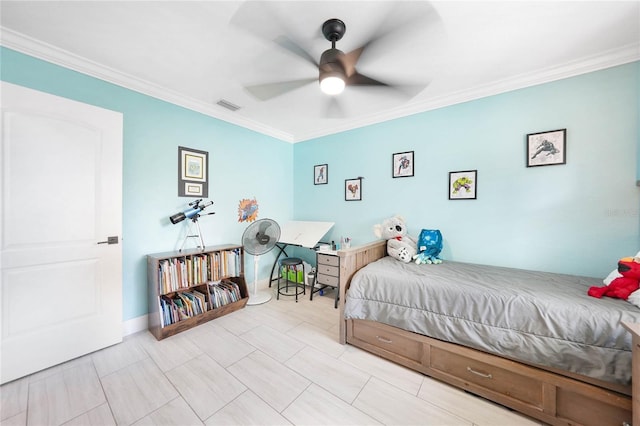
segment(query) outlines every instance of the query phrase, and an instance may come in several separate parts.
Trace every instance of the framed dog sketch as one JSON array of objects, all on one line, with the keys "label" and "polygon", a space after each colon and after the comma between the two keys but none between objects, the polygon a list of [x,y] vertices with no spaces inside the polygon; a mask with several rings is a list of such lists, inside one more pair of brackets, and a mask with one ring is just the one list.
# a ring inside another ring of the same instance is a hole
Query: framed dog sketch
[{"label": "framed dog sketch", "polygon": [[392,156],[392,174],[393,178],[406,177],[410,177],[414,176],[414,151],[408,151],[410,152],[394,153]]},{"label": "framed dog sketch", "polygon": [[531,167],[553,165],[566,164],[566,128],[557,130],[535,133],[527,135],[526,148],[527,155],[526,162],[527,167]]},{"label": "framed dog sketch", "polygon": [[328,182],[328,165],[326,164],[321,164],[319,165],[315,165],[314,168],[314,184],[317,185],[327,184]]},{"label": "framed dog sketch", "polygon": [[449,173],[449,200],[476,199],[477,195],[477,170],[469,170],[467,171],[457,171]]}]

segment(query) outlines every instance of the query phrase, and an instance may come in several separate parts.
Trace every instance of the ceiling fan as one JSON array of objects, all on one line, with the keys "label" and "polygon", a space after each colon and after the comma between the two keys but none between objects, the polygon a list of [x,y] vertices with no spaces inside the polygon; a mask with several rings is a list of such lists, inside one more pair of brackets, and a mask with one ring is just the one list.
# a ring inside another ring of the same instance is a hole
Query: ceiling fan
[{"label": "ceiling fan", "polygon": [[[381,78],[376,75],[366,75],[357,69],[358,63],[366,50],[369,58],[382,54],[397,53],[395,46],[389,47],[391,43],[396,43],[397,37],[393,41],[387,40],[387,44],[379,43],[383,39],[398,35],[391,33],[409,32],[411,28],[424,27],[433,22],[434,14],[414,13],[399,20],[388,17],[361,46],[347,53],[337,48],[336,44],[342,39],[346,32],[346,26],[343,20],[336,18],[326,20],[322,25],[322,35],[332,46],[323,52],[318,60],[316,56],[285,35],[271,37],[263,32],[262,36],[271,39],[282,48],[313,65],[319,71],[316,76],[306,78],[248,85],[244,85],[245,90],[259,100],[266,101],[313,83],[319,83],[320,90],[329,96],[329,102],[333,110],[340,109],[335,97],[350,87],[390,89],[405,99],[413,97],[425,88],[428,82],[400,82],[396,79]],[[254,25],[249,32],[261,33]],[[408,60],[413,60],[409,55]]]},{"label": "ceiling fan", "polygon": [[290,39],[284,36],[277,37],[275,42],[284,48],[310,62],[318,69],[319,73],[318,77],[305,79],[245,86],[245,89],[255,97],[261,100],[267,100],[318,80],[322,92],[328,95],[338,95],[343,92],[346,86],[389,86],[387,84],[361,74],[356,69],[356,64],[366,45],[346,54],[340,50],[336,48],[336,44],[344,35],[346,31],[346,26],[342,20],[334,18],[326,21],[322,26],[322,32],[327,41],[331,42],[331,47],[323,52],[319,62],[310,54]]}]

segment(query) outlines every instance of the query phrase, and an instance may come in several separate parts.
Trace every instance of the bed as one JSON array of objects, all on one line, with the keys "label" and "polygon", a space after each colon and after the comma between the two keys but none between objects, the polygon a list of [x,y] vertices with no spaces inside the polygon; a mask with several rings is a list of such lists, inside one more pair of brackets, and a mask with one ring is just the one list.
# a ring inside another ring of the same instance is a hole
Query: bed
[{"label": "bed", "polygon": [[381,241],[340,251],[340,343],[348,343],[553,425],[618,425],[631,424],[632,399],[631,384],[632,347],[630,335],[620,323],[640,323],[640,309],[623,300],[591,298],[585,294],[590,285],[602,285],[600,280],[574,276],[451,262],[435,265],[404,264],[386,256],[386,241]]}]

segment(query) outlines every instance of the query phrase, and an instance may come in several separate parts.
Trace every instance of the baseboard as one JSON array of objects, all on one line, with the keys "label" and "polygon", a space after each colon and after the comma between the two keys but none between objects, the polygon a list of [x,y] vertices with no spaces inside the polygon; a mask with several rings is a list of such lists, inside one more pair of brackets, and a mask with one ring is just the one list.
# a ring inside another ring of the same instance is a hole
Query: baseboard
[{"label": "baseboard", "polygon": [[123,337],[140,332],[148,329],[148,316],[146,313],[145,315],[127,320],[123,322]]}]

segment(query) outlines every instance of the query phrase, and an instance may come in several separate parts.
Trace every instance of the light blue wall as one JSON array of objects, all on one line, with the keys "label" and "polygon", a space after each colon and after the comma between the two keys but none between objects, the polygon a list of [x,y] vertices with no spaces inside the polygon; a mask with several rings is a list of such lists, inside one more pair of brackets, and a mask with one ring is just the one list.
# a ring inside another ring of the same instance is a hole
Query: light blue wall
[{"label": "light blue wall", "polygon": [[[298,144],[286,143],[1,47],[0,54],[0,79],[13,83],[124,113],[123,250],[124,320],[146,314],[146,254],[177,248],[183,240],[184,225],[171,225],[168,216],[184,209],[190,199],[177,197],[177,146],[209,151],[212,209],[216,214],[200,220],[206,244],[239,243],[245,225],[237,222],[238,200],[256,197],[260,204],[260,217],[271,217],[281,222],[291,219],[336,221],[328,239],[350,235],[356,244],[373,240],[372,225],[395,213],[403,213],[414,236],[423,227],[442,229],[445,239],[444,258],[449,259],[597,276],[607,275],[618,258],[640,250],[640,190],[634,183],[640,177],[639,90],[640,63],[632,64],[420,114]],[[568,128],[568,165],[525,168],[524,141],[526,133]],[[448,201],[447,196],[448,171],[478,169],[478,200]],[[391,179],[391,153],[415,150],[416,165],[414,178]],[[364,176],[362,202],[344,202],[344,179]],[[329,163],[329,184],[313,186],[313,165]],[[265,255],[261,261],[260,278],[267,277],[272,259]],[[246,260],[247,280],[254,279],[249,255]],[[293,193],[294,204],[288,204],[280,195]]]},{"label": "light blue wall", "polygon": [[[640,64],[635,63],[452,106],[297,144],[294,148],[295,220],[335,220],[336,224],[328,238],[338,240],[342,236],[352,236],[356,245],[374,240],[371,226],[398,212],[405,217],[411,234],[417,237],[421,228],[439,228],[446,242],[443,257],[447,259],[600,277],[606,276],[616,265],[618,258],[635,254],[640,248],[640,188],[635,186],[639,166],[638,95]],[[567,165],[525,168],[525,134],[567,128]],[[478,169],[477,200],[448,200],[448,172],[453,171]],[[393,179],[391,173],[392,153],[415,150],[415,177]],[[344,201],[344,179],[363,176],[362,201]],[[328,163],[328,185],[313,185],[313,165]]]},{"label": "light blue wall", "polygon": [[[204,212],[215,211],[216,215],[201,217],[200,222],[206,245],[239,243],[246,224],[238,222],[237,210],[240,199],[257,197],[260,208],[259,218],[271,217],[279,221],[291,220],[292,206],[283,201],[281,194],[290,194],[294,189],[291,181],[293,148],[291,144],[203,115],[7,49],[3,47],[0,53],[2,80],[123,113],[124,131],[123,174],[123,316],[125,320],[147,314],[146,287],[146,254],[174,250],[181,246],[188,221],[173,226],[168,219],[170,215],[184,210],[192,199],[177,197],[177,167],[178,145],[209,152],[210,199],[216,203]],[[259,273],[260,278],[268,277],[271,259],[265,254]],[[253,281],[253,262],[248,255],[245,264],[248,282]],[[187,247],[195,247],[194,242],[190,242]]]}]

